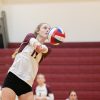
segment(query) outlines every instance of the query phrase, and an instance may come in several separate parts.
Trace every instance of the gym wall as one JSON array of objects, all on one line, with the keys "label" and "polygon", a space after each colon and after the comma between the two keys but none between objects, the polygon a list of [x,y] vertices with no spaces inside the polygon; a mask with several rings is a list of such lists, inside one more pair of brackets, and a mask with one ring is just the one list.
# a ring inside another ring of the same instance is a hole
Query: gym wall
[{"label": "gym wall", "polygon": [[15,3],[10,1],[12,0],[8,0],[11,3],[4,2],[3,2],[4,4],[2,8],[2,10],[6,11],[7,21],[8,30],[9,36],[9,42],[21,42],[27,33],[32,32],[33,32],[35,28],[38,24],[42,22],[46,22],[50,24],[52,26],[61,26],[67,34],[68,37],[67,37],[65,41],[68,42],[100,42],[100,2],[98,1],[82,1],[80,2],[79,0],[75,2],[53,2],[41,2],[27,3],[21,4],[23,3]]}]

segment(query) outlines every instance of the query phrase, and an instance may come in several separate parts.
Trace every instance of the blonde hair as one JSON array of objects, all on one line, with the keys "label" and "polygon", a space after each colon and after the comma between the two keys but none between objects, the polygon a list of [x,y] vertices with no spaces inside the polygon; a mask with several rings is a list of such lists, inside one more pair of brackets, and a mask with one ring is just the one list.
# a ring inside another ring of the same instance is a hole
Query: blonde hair
[{"label": "blonde hair", "polygon": [[46,24],[49,25],[46,23],[40,23],[36,28],[34,32],[34,35],[37,37],[39,31],[42,25]]}]

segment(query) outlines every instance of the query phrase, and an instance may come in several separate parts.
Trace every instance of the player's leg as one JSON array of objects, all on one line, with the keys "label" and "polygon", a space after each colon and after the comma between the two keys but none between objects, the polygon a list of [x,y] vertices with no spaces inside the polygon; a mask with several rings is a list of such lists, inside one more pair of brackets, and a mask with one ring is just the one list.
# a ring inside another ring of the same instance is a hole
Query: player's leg
[{"label": "player's leg", "polygon": [[2,88],[2,97],[1,95],[2,100],[15,100],[16,94],[14,90],[16,88],[15,84],[17,84],[13,81],[15,80],[11,73],[8,73],[4,81]]},{"label": "player's leg", "polygon": [[34,100],[33,92],[29,92],[27,93],[22,95],[18,97],[19,99],[17,100]]},{"label": "player's leg", "polygon": [[7,88],[6,87],[2,89],[2,93],[1,100],[15,100],[16,95],[14,91],[12,89],[8,88]]}]

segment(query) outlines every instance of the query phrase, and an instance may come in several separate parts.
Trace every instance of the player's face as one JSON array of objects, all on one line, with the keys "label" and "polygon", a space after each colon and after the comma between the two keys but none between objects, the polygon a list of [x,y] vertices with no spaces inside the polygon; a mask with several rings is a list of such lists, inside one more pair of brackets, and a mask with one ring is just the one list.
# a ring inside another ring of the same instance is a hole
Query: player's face
[{"label": "player's face", "polygon": [[39,34],[42,38],[47,39],[49,31],[50,31],[50,26],[47,24],[43,24],[40,28],[39,33],[38,31]]},{"label": "player's face", "polygon": [[70,100],[77,100],[77,97],[76,92],[73,91],[73,93],[72,91],[69,97]]},{"label": "player's face", "polygon": [[37,83],[40,85],[45,83],[45,79],[43,75],[38,75],[37,78]]}]

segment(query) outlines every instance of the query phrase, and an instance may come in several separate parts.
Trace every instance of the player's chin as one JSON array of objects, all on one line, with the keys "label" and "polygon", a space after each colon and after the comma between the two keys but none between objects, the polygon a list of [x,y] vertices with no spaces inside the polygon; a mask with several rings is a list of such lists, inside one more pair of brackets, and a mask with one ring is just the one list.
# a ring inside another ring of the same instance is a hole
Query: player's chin
[{"label": "player's chin", "polygon": [[48,39],[48,35],[45,35],[43,38],[44,40]]}]

